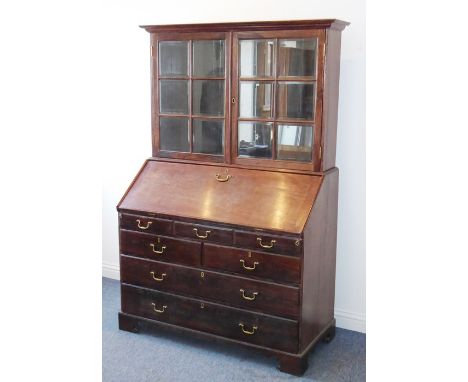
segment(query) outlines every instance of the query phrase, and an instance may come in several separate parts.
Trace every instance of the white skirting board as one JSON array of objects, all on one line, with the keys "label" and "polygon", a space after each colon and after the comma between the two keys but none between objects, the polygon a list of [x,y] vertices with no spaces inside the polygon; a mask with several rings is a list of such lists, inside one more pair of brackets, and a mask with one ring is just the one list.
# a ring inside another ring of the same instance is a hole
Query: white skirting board
[{"label": "white skirting board", "polygon": [[[366,332],[366,320],[365,315],[336,308],[335,309],[336,326],[344,329],[356,331],[364,333]],[[119,266],[114,264],[104,263],[102,265],[102,271],[103,277],[119,280],[120,279]]]}]

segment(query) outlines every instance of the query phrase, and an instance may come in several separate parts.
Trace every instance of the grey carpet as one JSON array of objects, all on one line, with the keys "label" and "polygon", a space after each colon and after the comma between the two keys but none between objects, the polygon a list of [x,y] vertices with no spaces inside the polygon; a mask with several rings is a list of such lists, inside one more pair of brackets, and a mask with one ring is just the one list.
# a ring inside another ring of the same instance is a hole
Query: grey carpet
[{"label": "grey carpet", "polygon": [[103,278],[103,336],[102,340],[103,352],[103,382],[141,382],[148,381],[169,382],[201,381],[205,382],[230,381],[312,381],[322,382],[353,381],[365,381],[365,334],[337,328],[335,339],[329,344],[320,343],[309,357],[309,367],[303,377],[299,378],[283,373],[276,369],[276,360],[251,350],[239,348],[233,345],[223,345],[210,343],[175,334],[161,334],[156,336],[145,334],[134,334],[118,330],[117,314],[120,307],[120,290],[118,281]]}]

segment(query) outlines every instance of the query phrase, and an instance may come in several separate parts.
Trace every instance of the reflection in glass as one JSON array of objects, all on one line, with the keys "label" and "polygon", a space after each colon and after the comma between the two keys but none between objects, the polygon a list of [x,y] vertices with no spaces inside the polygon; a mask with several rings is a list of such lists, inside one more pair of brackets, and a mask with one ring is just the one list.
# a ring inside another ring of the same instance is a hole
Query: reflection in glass
[{"label": "reflection in glass", "polygon": [[225,54],[224,47],[224,40],[203,40],[199,41],[193,41],[193,76],[223,77],[224,73]]},{"label": "reflection in glass", "polygon": [[274,40],[241,40],[239,45],[240,63],[240,73],[241,77],[270,77],[274,75],[274,64],[273,60]]},{"label": "reflection in glass", "polygon": [[165,41],[159,43],[159,73],[163,76],[188,76],[188,41]]},{"label": "reflection in glass", "polygon": [[205,120],[193,119],[192,125],[193,131],[193,152],[216,155],[222,155],[224,146],[224,122],[215,120]]},{"label": "reflection in glass", "polygon": [[173,113],[188,114],[188,81],[184,80],[160,80],[160,109],[161,113]]},{"label": "reflection in glass", "polygon": [[278,101],[277,106],[277,118],[289,118],[306,119],[310,120],[314,118],[315,90],[314,84],[310,83],[294,83],[278,82],[278,92],[277,97]]},{"label": "reflection in glass", "polygon": [[244,81],[240,82],[239,117],[260,117],[267,118],[272,116],[272,84],[268,83],[248,81]]},{"label": "reflection in glass", "polygon": [[313,126],[293,125],[277,125],[277,159],[284,160],[307,161],[311,161],[312,157],[313,131]]},{"label": "reflection in glass", "polygon": [[279,40],[279,55],[278,59],[279,71],[279,76],[315,76],[317,39],[313,38],[311,39]]},{"label": "reflection in glass", "polygon": [[240,122],[238,128],[238,155],[241,156],[272,158],[272,133],[273,123]]},{"label": "reflection in glass", "polygon": [[188,119],[186,118],[166,118],[160,117],[160,133],[159,137],[160,141],[160,150],[176,151],[183,152],[189,152]]},{"label": "reflection in glass", "polygon": [[224,80],[193,80],[192,84],[193,110],[193,114],[199,115],[224,116]]}]

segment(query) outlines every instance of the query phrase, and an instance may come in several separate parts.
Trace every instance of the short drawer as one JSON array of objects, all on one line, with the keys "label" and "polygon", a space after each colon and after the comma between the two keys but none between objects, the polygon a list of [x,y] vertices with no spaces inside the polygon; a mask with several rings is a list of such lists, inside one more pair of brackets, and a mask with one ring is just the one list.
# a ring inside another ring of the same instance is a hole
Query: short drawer
[{"label": "short drawer", "polygon": [[153,259],[160,261],[164,261],[196,266],[200,265],[201,249],[201,243],[193,241],[172,238],[164,236],[157,236],[144,233],[120,230],[120,253]]},{"label": "short drawer", "polygon": [[158,290],[183,294],[228,304],[237,307],[295,319],[299,317],[299,289],[296,287],[257,280],[198,269],[125,256],[121,256],[120,265],[122,282]]},{"label": "short drawer", "polygon": [[215,242],[230,245],[232,245],[233,239],[233,230],[225,228],[221,228],[212,226],[201,225],[178,222],[175,222],[174,225],[175,234],[181,236],[201,240],[205,242]]},{"label": "short drawer", "polygon": [[271,235],[260,233],[241,231],[235,231],[234,236],[234,245],[256,250],[281,254],[299,256],[302,252],[302,242],[301,238]]},{"label": "short drawer", "polygon": [[123,284],[121,288],[122,304],[122,311],[131,314],[172,324],[222,336],[237,340],[290,352],[296,353],[298,349],[298,321],[284,319],[245,311],[205,301],[178,296],[161,292],[138,288],[133,286]]},{"label": "short drawer", "polygon": [[297,257],[285,256],[245,250],[237,248],[220,246],[208,243],[203,245],[202,254],[202,263],[204,267],[250,276],[273,280],[279,282],[299,284],[301,275],[300,259]]},{"label": "short drawer", "polygon": [[122,214],[120,220],[120,228],[123,229],[142,232],[147,233],[167,235],[172,235],[172,222],[171,220],[155,218],[145,217],[137,215],[126,214]]}]

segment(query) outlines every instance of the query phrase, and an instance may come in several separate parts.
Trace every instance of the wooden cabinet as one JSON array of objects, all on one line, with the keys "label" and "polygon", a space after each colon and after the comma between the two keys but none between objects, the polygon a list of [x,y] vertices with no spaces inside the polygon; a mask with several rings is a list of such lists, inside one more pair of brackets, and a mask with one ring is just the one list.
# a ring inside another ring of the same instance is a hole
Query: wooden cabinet
[{"label": "wooden cabinet", "polygon": [[338,169],[334,167],[335,158],[340,46],[340,35],[347,23],[336,20],[311,20],[306,21],[150,26],[143,27],[151,34],[152,131],[153,156],[146,161],[118,205],[122,304],[118,319],[121,330],[137,331],[143,327],[182,332],[195,336],[234,343],[275,355],[282,371],[299,375],[305,371],[309,352],[320,339],[329,340],[334,336],[334,302]]}]

